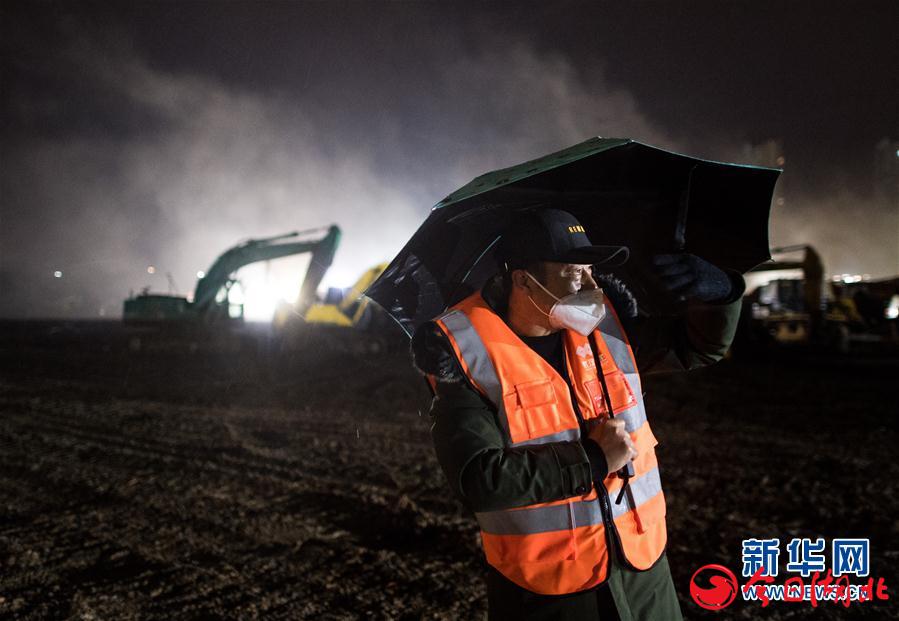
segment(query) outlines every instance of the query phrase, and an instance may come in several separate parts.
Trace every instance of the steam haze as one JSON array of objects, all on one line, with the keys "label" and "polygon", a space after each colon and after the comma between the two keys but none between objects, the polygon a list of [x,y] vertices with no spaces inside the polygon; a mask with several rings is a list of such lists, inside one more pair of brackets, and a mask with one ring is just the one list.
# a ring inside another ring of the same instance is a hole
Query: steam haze
[{"label": "steam haze", "polygon": [[[125,13],[41,6],[4,8],[2,170],[0,184],[0,317],[118,316],[125,296],[145,286],[166,292],[169,272],[181,293],[192,291],[197,271],[206,269],[216,256],[240,240],[338,224],[345,234],[325,283],[345,287],[370,266],[393,257],[438,200],[480,173],[538,156],[596,135],[628,137],[701,156],[737,160],[749,130],[661,118],[638,88],[610,78],[607,60],[598,54],[579,55],[548,45],[525,27],[501,27],[496,18],[447,20],[428,16],[426,4],[415,11],[372,11],[370,29],[361,16],[345,29],[319,5],[259,8],[286,10],[297,25],[295,38],[286,27],[228,43],[238,57],[216,59],[207,41],[232,35],[227,20],[211,18],[195,41],[176,28],[152,40],[152,27]],[[772,212],[772,244],[811,242],[819,247],[828,271],[888,275],[899,271],[899,209],[888,200],[875,201],[865,184],[847,176],[836,192],[817,193],[813,174],[789,186],[790,163],[784,176],[785,208]],[[171,5],[154,6],[159,23],[194,24]],[[336,36],[316,30],[328,23]],[[211,13],[224,5],[204,5]]]}]

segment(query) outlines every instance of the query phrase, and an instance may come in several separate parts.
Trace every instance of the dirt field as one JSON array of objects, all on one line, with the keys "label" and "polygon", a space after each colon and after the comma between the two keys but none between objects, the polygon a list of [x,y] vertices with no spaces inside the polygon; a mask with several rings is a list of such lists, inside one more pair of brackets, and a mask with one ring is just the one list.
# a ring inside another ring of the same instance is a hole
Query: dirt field
[{"label": "dirt field", "polygon": [[[212,351],[169,348],[145,338],[141,351],[130,351],[127,338],[109,326],[3,323],[0,336],[0,617],[31,619],[420,619],[475,619],[485,614],[476,522],[449,494],[430,447],[427,393],[403,354],[357,355],[337,351],[324,340],[298,355],[277,355],[259,344]],[[899,361],[890,358],[836,359],[799,355],[768,361],[729,361],[695,373],[645,378],[647,407],[656,432],[669,510],[669,555],[687,619],[885,619],[899,612],[899,489],[895,447],[899,438],[895,388]],[[884,576],[892,599],[846,608],[833,605],[736,603],[722,613],[705,613],[691,601],[687,588],[691,574],[702,565],[719,562],[739,573],[742,538],[781,537],[783,564],[786,540],[795,537],[870,537],[872,576]]]}]

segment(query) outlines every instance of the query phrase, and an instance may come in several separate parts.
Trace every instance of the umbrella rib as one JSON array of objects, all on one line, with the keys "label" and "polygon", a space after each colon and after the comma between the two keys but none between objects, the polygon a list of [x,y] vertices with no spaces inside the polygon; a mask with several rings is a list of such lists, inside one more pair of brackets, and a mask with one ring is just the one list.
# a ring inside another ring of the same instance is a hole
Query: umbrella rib
[{"label": "umbrella rib", "polygon": [[[472,272],[477,267],[481,260],[493,247],[501,238],[501,235],[497,235],[484,249],[477,257],[465,274],[460,283],[459,286],[463,285],[465,283]],[[456,287],[450,297],[454,296],[460,287]]]}]

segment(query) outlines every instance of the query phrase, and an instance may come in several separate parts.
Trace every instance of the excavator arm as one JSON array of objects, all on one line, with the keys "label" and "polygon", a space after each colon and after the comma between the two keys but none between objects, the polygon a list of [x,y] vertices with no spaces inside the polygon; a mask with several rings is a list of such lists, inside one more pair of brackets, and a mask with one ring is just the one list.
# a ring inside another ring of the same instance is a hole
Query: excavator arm
[{"label": "excavator arm", "polygon": [[[206,273],[204,277],[198,280],[193,297],[193,306],[198,315],[202,316],[215,306],[218,292],[232,283],[234,273],[242,267],[256,262],[270,260],[307,252],[313,253],[301,288],[298,306],[302,309],[307,308],[314,300],[316,290],[332,262],[340,240],[341,232],[338,226],[332,225],[326,229],[315,229],[267,238],[249,240],[231,248],[218,257]],[[301,241],[285,241],[323,231],[327,231],[321,238]]]}]

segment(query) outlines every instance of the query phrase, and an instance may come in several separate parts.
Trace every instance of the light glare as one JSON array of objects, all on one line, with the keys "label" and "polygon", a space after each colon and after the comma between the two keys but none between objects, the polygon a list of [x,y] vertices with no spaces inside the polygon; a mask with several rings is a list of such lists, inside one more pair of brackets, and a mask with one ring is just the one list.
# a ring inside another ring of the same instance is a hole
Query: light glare
[{"label": "light glare", "polygon": [[309,261],[309,254],[303,254],[247,265],[239,271],[237,276],[241,288],[245,319],[249,321],[271,322],[280,303],[295,304],[299,295],[301,285],[307,272]]},{"label": "light glare", "polygon": [[885,310],[885,314],[886,318],[891,319],[895,319],[899,318],[899,293],[891,297],[888,307]]}]

